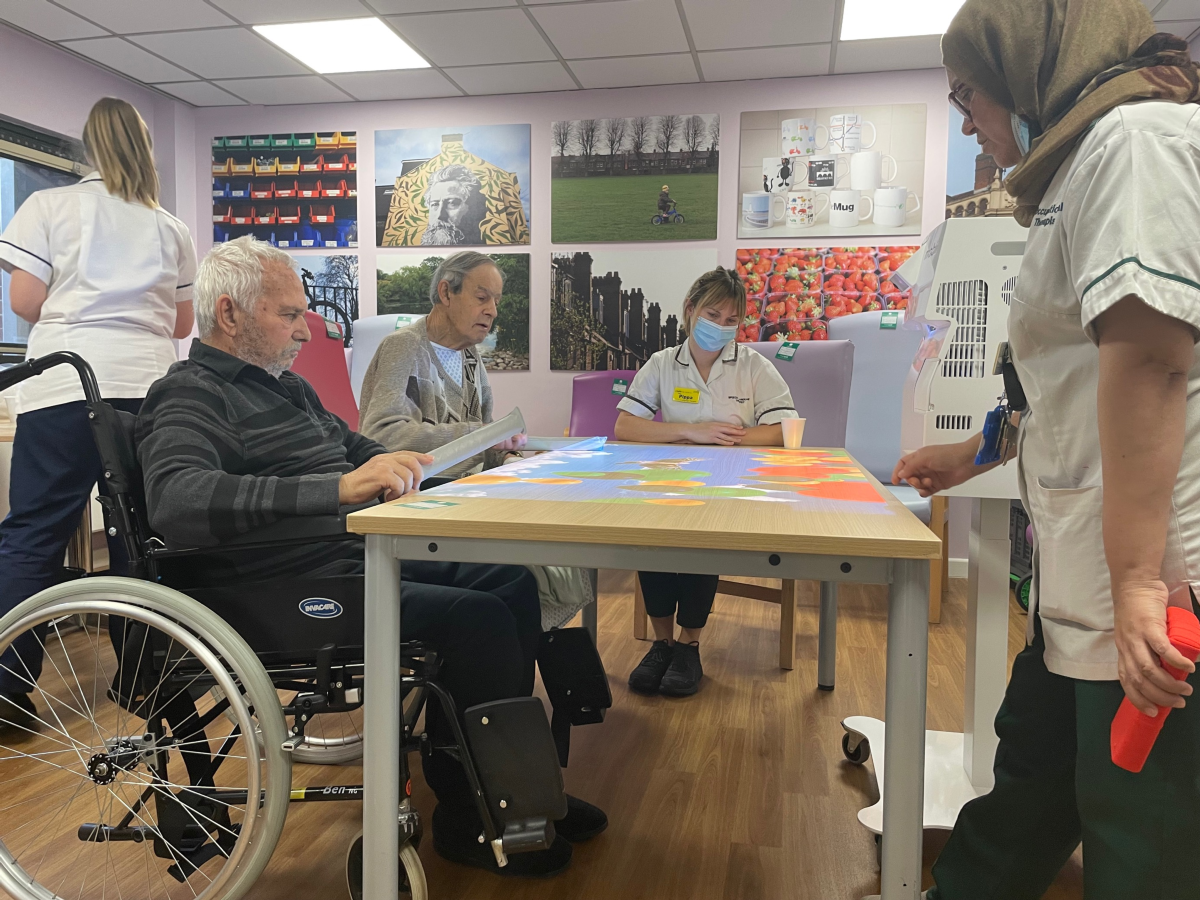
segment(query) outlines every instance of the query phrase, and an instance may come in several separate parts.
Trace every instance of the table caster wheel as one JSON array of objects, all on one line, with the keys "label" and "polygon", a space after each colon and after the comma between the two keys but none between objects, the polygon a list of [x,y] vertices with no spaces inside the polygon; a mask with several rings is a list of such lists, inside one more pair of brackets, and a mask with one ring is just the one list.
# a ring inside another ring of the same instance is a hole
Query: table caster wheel
[{"label": "table caster wheel", "polygon": [[863,736],[859,734],[845,733],[842,739],[842,748],[845,758],[850,762],[856,765],[862,765],[869,759],[870,749],[868,740]]}]

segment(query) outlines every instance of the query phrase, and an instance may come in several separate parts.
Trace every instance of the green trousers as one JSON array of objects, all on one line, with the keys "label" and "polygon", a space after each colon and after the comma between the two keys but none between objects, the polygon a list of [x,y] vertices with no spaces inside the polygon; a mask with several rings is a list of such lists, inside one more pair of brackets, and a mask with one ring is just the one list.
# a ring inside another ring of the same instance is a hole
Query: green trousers
[{"label": "green trousers", "polygon": [[[1110,725],[1124,694],[1119,682],[1082,681],[1051,674],[1044,665],[1044,644],[1039,621],[1035,641],[1018,655],[995,726],[999,738],[993,791],[964,805],[946,846],[932,870],[936,883],[929,900],[1040,900],[1079,843],[1083,843],[1085,900],[1197,900],[1200,896],[1200,689],[1189,699],[1186,709],[1172,711],[1141,774],[1118,769],[1110,759]],[[1200,680],[1194,673],[1189,682],[1198,688]]]}]

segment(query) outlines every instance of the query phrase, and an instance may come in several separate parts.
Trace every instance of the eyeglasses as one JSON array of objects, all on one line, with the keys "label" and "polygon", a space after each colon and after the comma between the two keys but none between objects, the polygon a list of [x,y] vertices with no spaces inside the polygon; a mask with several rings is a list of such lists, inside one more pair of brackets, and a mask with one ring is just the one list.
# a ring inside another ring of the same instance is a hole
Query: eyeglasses
[{"label": "eyeglasses", "polygon": [[973,89],[964,84],[949,92],[948,99],[953,107],[968,120],[972,120],[972,117],[969,106],[974,93]]}]

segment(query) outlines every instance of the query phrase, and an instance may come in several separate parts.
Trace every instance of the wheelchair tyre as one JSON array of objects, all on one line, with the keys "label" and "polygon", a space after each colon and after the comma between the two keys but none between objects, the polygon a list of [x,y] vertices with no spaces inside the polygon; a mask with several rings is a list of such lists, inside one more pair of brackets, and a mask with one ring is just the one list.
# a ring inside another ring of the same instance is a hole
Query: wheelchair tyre
[{"label": "wheelchair tyre", "polygon": [[[359,760],[363,754],[363,744],[361,715],[357,710],[353,712],[337,712],[323,713],[312,717],[306,727],[305,742],[291,752],[292,762],[310,765],[342,765]],[[214,700],[218,701],[226,695],[215,686],[210,692]],[[226,710],[225,716],[232,721],[236,721],[231,710]],[[289,696],[280,698],[281,705],[291,700]]]},{"label": "wheelchair tyre", "polygon": [[[417,849],[410,840],[401,845],[399,855],[399,894],[415,900],[427,900],[428,896],[427,884],[422,864]],[[346,866],[347,889],[352,900],[363,900],[363,836],[360,831],[347,851]]]},{"label": "wheelchair tyre", "polygon": [[[18,900],[133,896],[187,900],[237,900],[249,890],[268,863],[283,827],[289,802],[291,763],[282,747],[286,729],[276,692],[256,655],[227,623],[191,598],[160,585],[128,578],[97,577],[61,584],[31,597],[0,619],[0,651],[31,630],[45,651],[45,666],[31,693],[40,717],[29,730],[11,726],[0,734],[0,793],[7,801],[0,819],[0,888]],[[142,679],[144,690],[121,700],[113,688],[118,667],[137,658],[132,680]],[[213,681],[225,692],[238,726],[215,712],[206,686]],[[124,624],[120,652],[92,616]],[[88,626],[71,634],[60,631],[55,620],[80,615]],[[142,668],[154,647],[167,662],[147,665],[155,674],[147,679]],[[39,778],[37,791],[28,789],[30,776]]]}]

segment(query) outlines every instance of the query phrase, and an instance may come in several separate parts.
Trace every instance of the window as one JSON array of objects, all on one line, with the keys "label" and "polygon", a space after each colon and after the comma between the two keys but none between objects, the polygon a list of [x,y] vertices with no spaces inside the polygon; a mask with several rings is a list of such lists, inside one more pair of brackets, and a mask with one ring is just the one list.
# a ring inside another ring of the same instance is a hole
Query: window
[{"label": "window", "polygon": [[[7,227],[13,216],[30,194],[39,190],[76,183],[86,170],[82,163],[84,157],[82,147],[78,142],[38,132],[20,124],[0,119],[0,231]],[[22,359],[32,325],[12,313],[9,300],[9,275],[0,271],[0,365]]]}]

